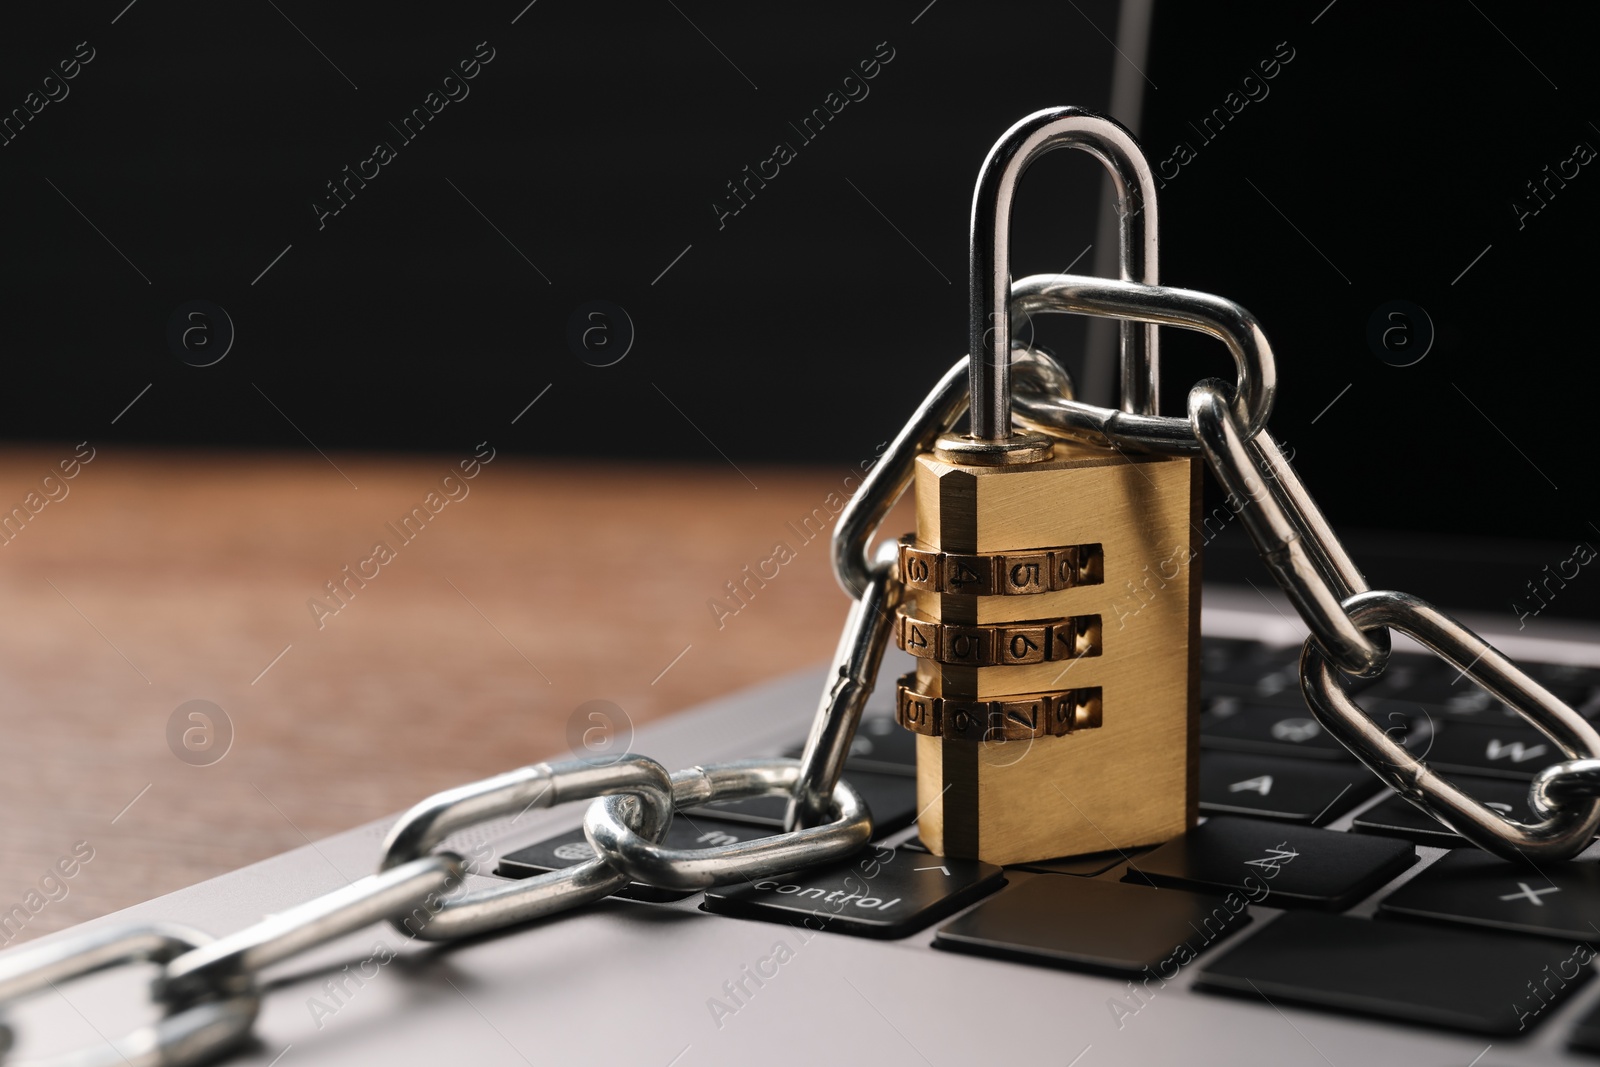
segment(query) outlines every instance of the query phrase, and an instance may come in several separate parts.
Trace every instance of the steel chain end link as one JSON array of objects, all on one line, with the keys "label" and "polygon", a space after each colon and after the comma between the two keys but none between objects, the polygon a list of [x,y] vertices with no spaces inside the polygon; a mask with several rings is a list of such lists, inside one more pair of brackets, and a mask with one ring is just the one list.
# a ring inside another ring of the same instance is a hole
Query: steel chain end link
[{"label": "steel chain end link", "polygon": [[1480,688],[1507,704],[1569,757],[1567,761],[1545,769],[1530,790],[1530,805],[1538,821],[1524,823],[1488,807],[1430,768],[1366,714],[1346,690],[1315,637],[1308,637],[1301,656],[1302,689],[1318,721],[1397,793],[1480,848],[1506,859],[1563,860],[1586,848],[1600,829],[1600,796],[1594,795],[1600,773],[1600,732],[1466,626],[1423,600],[1402,592],[1373,589],[1350,597],[1343,605],[1350,619],[1362,629],[1392,628],[1420,642]]},{"label": "steel chain end link", "polygon": [[1530,806],[1534,813],[1541,816],[1547,816],[1570,804],[1594,797],[1600,797],[1600,759],[1580,758],[1559,762],[1546,767],[1535,777],[1530,793]]},{"label": "steel chain end link", "polygon": [[[30,1063],[30,1067],[176,1067],[208,1061],[246,1041],[260,1007],[260,995],[251,982],[223,996],[190,1004],[168,1000],[157,986],[155,998],[168,1012],[162,1019],[115,1039],[107,1038],[81,1051]],[[165,966],[213,943],[209,936],[173,923],[98,927],[76,935],[17,950],[0,960],[0,1005],[9,1006],[66,983],[117,968],[145,964]]]}]

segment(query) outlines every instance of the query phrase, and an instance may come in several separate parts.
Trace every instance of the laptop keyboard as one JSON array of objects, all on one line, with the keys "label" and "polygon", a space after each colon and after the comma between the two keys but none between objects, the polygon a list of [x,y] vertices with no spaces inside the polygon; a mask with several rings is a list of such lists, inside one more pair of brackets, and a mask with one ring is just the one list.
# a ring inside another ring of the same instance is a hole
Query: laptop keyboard
[{"label": "laptop keyboard", "polygon": [[[700,907],[716,915],[800,925],[825,934],[909,938],[966,909],[935,931],[934,947],[1024,963],[1166,983],[1194,962],[1197,989],[1508,1038],[1529,1033],[1589,979],[1600,934],[1600,859],[1525,867],[1490,858],[1395,795],[1322,730],[1305,706],[1298,683],[1298,648],[1275,648],[1235,638],[1203,640],[1199,800],[1204,822],[1187,836],[1155,848],[998,867],[931,855],[915,836],[887,844],[915,819],[915,738],[894,723],[891,708],[869,703],[846,772],[872,808],[878,843],[843,865],[711,889]],[[1360,687],[1362,703],[1394,736],[1473,794],[1514,817],[1527,818],[1526,782],[1559,753],[1508,709],[1432,658],[1396,653],[1383,678]],[[667,843],[696,848],[779,832],[785,802],[766,798],[709,805],[676,816]],[[497,874],[521,878],[578,862],[591,854],[580,829],[503,856]],[[1588,718],[1600,710],[1600,670],[1537,663],[1524,668]],[[1573,1050],[1600,1053],[1600,1007],[1563,1039]],[[617,896],[666,902],[690,896],[633,883]],[[1390,884],[1420,864],[1425,868],[1395,889]],[[1258,927],[1230,947],[1232,935],[1252,924]]]}]

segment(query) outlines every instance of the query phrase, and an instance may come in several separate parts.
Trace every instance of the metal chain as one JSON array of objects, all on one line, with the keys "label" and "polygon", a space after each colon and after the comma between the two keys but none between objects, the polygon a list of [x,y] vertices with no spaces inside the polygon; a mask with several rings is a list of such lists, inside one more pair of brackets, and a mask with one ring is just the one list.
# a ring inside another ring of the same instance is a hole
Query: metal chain
[{"label": "metal chain", "polygon": [[[613,893],[632,878],[677,888],[702,888],[715,883],[753,879],[846,857],[871,840],[868,806],[852,786],[841,780],[831,794],[830,822],[800,831],[704,850],[667,850],[658,845],[674,809],[726,799],[792,795],[800,779],[800,763],[790,759],[748,760],[673,773],[643,756],[627,755],[605,762],[578,760],[538,764],[435,795],[406,812],[389,832],[378,872],[220,939],[168,923],[101,927],[0,956],[0,1008],[74,980],[123,966],[154,963],[160,970],[151,995],[166,1017],[121,1038],[47,1062],[50,1067],[176,1067],[208,1061],[246,1041],[260,1007],[258,976],[262,970],[374,923],[389,922],[410,939],[441,940],[470,936],[554,913]],[[430,851],[454,833],[495,818],[576,800],[595,800],[585,825],[598,856],[571,867],[505,885],[461,891],[470,866],[456,853]],[[12,1031],[0,1026],[0,1055],[12,1045]]]},{"label": "metal chain", "polygon": [[[1036,275],[1012,284],[1013,321],[1032,312],[1066,312],[1177,326],[1213,335],[1228,345],[1240,372],[1237,385],[1203,379],[1189,393],[1188,419],[1135,415],[1020,391],[1016,399],[1018,421],[1033,428],[1114,449],[1167,454],[1202,454],[1233,503],[1264,562],[1310,630],[1301,655],[1301,684],[1307,702],[1320,723],[1400,795],[1479,847],[1504,858],[1567,859],[1584,849],[1600,827],[1600,732],[1470,629],[1419,598],[1401,592],[1372,590],[1265,427],[1274,394],[1272,352],[1257,322],[1243,307],[1213,295],[1167,287],[1068,275]],[[1361,709],[1340,681],[1340,674],[1369,679],[1381,676],[1388,662],[1390,628],[1411,636],[1539,730],[1568,757],[1542,771],[1529,790],[1534,822],[1517,821],[1483,805],[1411,754]]]}]

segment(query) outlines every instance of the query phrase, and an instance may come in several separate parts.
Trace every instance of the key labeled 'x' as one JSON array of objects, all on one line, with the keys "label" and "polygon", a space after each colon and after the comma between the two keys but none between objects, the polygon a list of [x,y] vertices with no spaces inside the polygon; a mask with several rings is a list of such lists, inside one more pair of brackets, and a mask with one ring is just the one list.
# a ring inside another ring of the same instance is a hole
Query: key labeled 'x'
[{"label": "key labeled 'x'", "polygon": [[1526,899],[1536,906],[1543,906],[1544,902],[1539,898],[1545,894],[1559,892],[1561,887],[1553,886],[1543,889],[1535,890],[1526,883],[1518,881],[1519,892],[1499,896],[1500,901],[1509,901],[1517,899]]}]

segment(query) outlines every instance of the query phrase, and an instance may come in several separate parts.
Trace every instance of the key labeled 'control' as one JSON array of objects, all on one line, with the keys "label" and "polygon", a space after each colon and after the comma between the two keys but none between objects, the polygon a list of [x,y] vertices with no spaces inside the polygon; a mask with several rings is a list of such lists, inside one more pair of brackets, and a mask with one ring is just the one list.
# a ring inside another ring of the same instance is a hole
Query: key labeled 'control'
[{"label": "key labeled 'control'", "polygon": [[828,868],[772,877],[707,891],[705,909],[715,913],[875,938],[898,938],[907,936],[1004,885],[1003,871],[994,865],[932,855],[923,851],[878,847],[849,863]]}]

